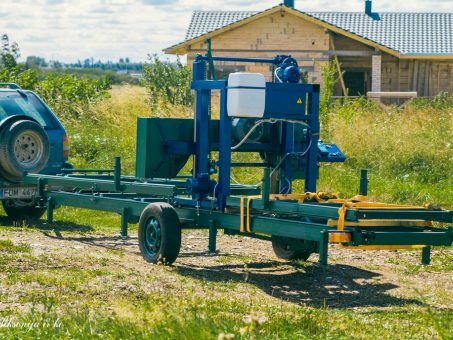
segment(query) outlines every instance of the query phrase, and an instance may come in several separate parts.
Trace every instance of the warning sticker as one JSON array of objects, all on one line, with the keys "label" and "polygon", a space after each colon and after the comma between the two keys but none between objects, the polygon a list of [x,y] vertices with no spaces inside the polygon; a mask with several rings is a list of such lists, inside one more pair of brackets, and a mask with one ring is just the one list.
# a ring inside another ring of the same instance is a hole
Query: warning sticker
[{"label": "warning sticker", "polygon": [[300,97],[297,101],[297,104],[301,105],[303,102],[301,98]]}]

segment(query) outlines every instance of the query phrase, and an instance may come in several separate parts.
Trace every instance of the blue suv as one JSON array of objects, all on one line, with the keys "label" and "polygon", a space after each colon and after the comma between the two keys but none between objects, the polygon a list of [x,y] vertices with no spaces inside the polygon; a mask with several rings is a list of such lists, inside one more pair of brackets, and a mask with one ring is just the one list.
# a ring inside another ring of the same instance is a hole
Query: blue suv
[{"label": "blue suv", "polygon": [[36,206],[34,199],[36,188],[24,185],[22,179],[24,173],[39,173],[51,175],[61,173],[62,168],[70,166],[67,162],[69,154],[69,145],[66,131],[55,115],[42,99],[33,92],[21,89],[18,85],[0,83],[0,199],[7,216],[16,219],[31,217],[31,218],[40,218],[46,210]]}]

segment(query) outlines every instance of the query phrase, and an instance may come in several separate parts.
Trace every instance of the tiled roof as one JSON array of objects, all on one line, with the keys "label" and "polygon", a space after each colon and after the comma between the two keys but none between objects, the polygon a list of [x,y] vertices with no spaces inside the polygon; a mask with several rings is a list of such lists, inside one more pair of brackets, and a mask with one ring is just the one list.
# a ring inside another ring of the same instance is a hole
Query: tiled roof
[{"label": "tiled roof", "polygon": [[[379,13],[380,20],[374,20],[364,13],[346,12],[300,12],[327,23],[388,48],[405,55],[453,55],[453,13]],[[213,11],[195,11],[186,36],[187,41],[262,12]]]},{"label": "tiled roof", "polygon": [[453,55],[453,13],[379,13],[381,20],[374,20],[364,13],[319,12],[317,13],[306,13],[325,22],[389,48],[403,54],[438,55]]},{"label": "tiled roof", "polygon": [[233,23],[244,19],[257,13],[258,12],[242,11],[194,11],[185,39],[189,40]]}]

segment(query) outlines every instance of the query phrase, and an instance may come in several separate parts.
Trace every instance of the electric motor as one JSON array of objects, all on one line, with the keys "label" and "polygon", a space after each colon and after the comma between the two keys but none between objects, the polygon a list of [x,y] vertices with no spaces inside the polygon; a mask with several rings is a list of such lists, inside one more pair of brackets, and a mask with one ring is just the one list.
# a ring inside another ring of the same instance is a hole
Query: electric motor
[{"label": "electric motor", "polygon": [[[235,118],[232,121],[232,136],[235,141],[239,142],[243,140],[256,123],[257,119]],[[248,143],[253,143],[260,142],[264,135],[265,129],[264,124],[259,124],[261,125],[257,126],[247,139],[245,142]]]}]

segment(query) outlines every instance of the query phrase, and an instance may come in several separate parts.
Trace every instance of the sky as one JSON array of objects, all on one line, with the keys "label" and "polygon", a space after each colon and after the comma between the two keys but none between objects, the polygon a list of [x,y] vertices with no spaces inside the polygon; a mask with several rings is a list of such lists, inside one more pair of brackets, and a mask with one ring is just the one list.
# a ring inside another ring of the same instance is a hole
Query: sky
[{"label": "sky", "polygon": [[[262,10],[278,5],[282,0],[247,1],[239,0],[210,0],[206,1],[186,0],[71,0],[0,0],[0,33],[5,33],[21,47],[21,60],[30,55],[36,55],[51,60],[71,62],[88,58],[117,61],[120,57],[128,57],[133,61],[146,61],[148,54],[159,53],[164,48],[183,41],[193,10]],[[373,0],[373,9],[378,12],[402,11],[407,12],[453,12],[453,0],[413,0],[407,1],[383,0]],[[331,0],[308,1],[296,0],[296,8],[303,11],[363,11],[364,0],[339,1]]]}]

